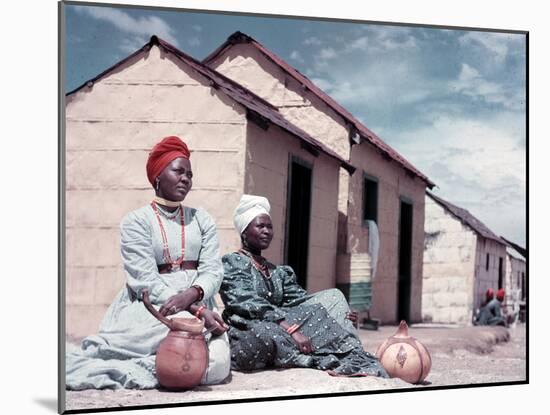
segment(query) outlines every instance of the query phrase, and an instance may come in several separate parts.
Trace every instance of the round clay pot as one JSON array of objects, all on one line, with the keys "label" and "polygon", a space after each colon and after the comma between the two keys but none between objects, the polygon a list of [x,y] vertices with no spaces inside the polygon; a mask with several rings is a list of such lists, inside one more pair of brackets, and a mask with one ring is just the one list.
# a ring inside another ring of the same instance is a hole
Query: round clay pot
[{"label": "round clay pot", "polygon": [[183,390],[192,388],[200,384],[208,364],[208,350],[203,332],[204,322],[194,317],[188,318],[175,318],[169,319],[158,312],[150,302],[148,292],[144,289],[143,296],[143,302],[146,308],[160,321],[170,329],[166,337],[161,342],[156,352],[156,376],[161,386],[171,390]]},{"label": "round clay pot", "polygon": [[173,330],[169,332],[166,338],[162,341],[157,350],[156,361],[156,375],[160,384],[167,389],[176,390],[180,390],[189,389],[199,385],[207,367],[208,357],[208,352],[204,336],[200,333],[194,333]]},{"label": "round clay pot", "polygon": [[376,352],[376,357],[378,358],[390,377],[397,377],[409,383],[416,384],[421,383],[427,376],[431,368],[431,357],[425,346],[417,340],[408,334],[408,327],[405,321],[401,321],[400,325],[396,333],[379,346]]}]

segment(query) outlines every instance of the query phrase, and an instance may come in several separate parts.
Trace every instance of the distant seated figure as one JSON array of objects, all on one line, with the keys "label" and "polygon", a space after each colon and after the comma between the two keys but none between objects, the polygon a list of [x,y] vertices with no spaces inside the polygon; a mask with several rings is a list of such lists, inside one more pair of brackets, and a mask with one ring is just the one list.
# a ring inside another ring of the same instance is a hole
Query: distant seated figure
[{"label": "distant seated figure", "polygon": [[519,319],[520,310],[520,306],[521,290],[519,289],[512,289],[510,294],[511,294],[509,298],[510,302],[509,314],[507,316],[508,326],[515,327]]},{"label": "distant seated figure", "polygon": [[480,308],[479,312],[474,321],[474,325],[506,326],[506,320],[501,311],[501,304],[504,300],[505,292],[502,288],[498,290],[496,298],[493,298],[494,294],[493,290],[489,288],[486,294],[486,304]]},{"label": "distant seated figure", "polygon": [[504,319],[506,327],[510,326],[509,325],[509,320],[511,316],[510,315],[507,309],[504,304],[504,301],[506,293],[504,289],[500,288],[497,292],[496,297],[497,301],[500,303],[501,311],[502,318]]}]

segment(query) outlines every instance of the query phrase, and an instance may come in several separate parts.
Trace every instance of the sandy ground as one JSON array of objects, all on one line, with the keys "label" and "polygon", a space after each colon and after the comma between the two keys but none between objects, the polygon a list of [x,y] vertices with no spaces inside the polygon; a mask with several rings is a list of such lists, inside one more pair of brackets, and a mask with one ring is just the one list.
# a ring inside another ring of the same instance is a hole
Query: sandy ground
[{"label": "sandy ground", "polygon": [[[437,386],[506,382],[526,380],[526,361],[525,326],[521,324],[514,328],[488,327],[442,327],[423,325],[409,328],[410,335],[423,342],[430,352],[432,359],[432,369],[423,385],[411,385],[399,379],[359,378],[332,377],[321,371],[309,369],[293,369],[262,371],[253,373],[233,372],[231,376],[224,384],[200,387],[184,392],[170,392],[159,390],[138,391],[134,390],[109,390],[67,391],[66,409],[83,409],[178,403],[219,402],[237,399],[254,399],[270,397],[291,397],[299,395],[315,395],[403,388],[427,388]],[[395,326],[382,326],[377,331],[365,330],[358,330],[365,349],[372,352],[388,337],[396,331]]]}]

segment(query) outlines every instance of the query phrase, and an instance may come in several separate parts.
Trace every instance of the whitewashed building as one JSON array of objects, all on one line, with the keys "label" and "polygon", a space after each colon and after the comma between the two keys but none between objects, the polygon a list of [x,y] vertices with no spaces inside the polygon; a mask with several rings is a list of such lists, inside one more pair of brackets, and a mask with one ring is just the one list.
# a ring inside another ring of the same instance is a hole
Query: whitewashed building
[{"label": "whitewashed building", "polygon": [[471,324],[474,312],[481,306],[485,298],[485,291],[491,287],[496,292],[498,288],[505,288],[505,280],[507,265],[506,243],[468,211],[427,192],[426,199],[426,210],[422,300],[422,317],[424,322]]},{"label": "whitewashed building", "polygon": [[527,294],[527,269],[526,258],[519,252],[511,246],[508,246],[506,260],[506,275],[504,287],[506,293],[504,303],[505,312],[510,315],[514,321],[518,320],[525,321],[525,310]]}]

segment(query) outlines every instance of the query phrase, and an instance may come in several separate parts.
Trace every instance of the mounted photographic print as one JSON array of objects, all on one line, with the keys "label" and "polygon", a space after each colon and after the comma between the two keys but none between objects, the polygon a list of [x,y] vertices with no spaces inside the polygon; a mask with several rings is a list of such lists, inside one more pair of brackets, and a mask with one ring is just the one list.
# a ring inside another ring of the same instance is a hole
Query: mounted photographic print
[{"label": "mounted photographic print", "polygon": [[[527,32],[279,16],[67,1],[60,3],[60,166],[61,270],[59,411],[66,413],[252,401],[527,383],[527,154]],[[495,359],[506,357],[506,365],[495,365]]]}]

